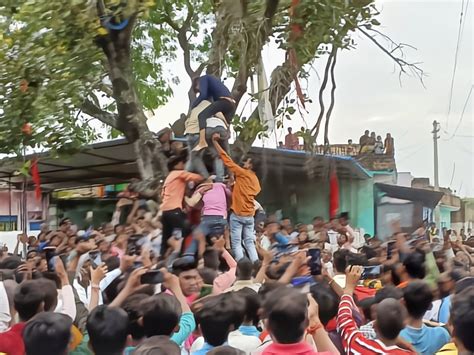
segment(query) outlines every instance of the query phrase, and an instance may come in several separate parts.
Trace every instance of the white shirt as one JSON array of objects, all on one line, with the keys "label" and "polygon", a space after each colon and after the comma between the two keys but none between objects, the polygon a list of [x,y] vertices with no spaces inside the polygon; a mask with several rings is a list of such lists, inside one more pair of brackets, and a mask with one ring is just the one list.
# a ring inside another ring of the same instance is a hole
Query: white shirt
[{"label": "white shirt", "polygon": [[256,350],[262,343],[259,338],[254,336],[244,335],[238,330],[236,330],[229,333],[228,338],[228,342],[229,346],[239,349],[243,351],[247,354],[250,354]]},{"label": "white shirt", "polygon": [[10,309],[7,295],[3,282],[4,281],[0,282],[0,333],[6,331],[10,326],[10,322],[11,320]]},{"label": "white shirt", "polygon": [[[98,305],[102,305],[103,301],[102,292],[118,277],[122,274],[122,271],[118,268],[111,271],[106,274],[104,278],[99,284],[100,289]],[[81,286],[76,278],[73,283],[73,285],[77,292],[79,298],[84,305],[88,308],[90,303],[91,288],[91,284],[88,285],[87,290]]]}]

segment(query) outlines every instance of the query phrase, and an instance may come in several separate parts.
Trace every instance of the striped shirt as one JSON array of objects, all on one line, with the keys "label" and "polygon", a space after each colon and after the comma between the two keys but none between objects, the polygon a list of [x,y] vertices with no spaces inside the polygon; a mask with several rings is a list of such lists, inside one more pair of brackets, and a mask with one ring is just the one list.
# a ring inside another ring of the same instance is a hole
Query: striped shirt
[{"label": "striped shirt", "polygon": [[341,334],[344,350],[346,354],[353,354],[355,355],[362,354],[366,355],[371,354],[395,354],[399,355],[406,354],[412,354],[412,352],[400,348],[396,346],[385,346],[384,343],[377,339],[374,340],[366,338],[358,328],[353,316],[352,310],[357,308],[356,307],[352,296],[346,294],[341,297],[337,318],[337,325],[339,333]]}]

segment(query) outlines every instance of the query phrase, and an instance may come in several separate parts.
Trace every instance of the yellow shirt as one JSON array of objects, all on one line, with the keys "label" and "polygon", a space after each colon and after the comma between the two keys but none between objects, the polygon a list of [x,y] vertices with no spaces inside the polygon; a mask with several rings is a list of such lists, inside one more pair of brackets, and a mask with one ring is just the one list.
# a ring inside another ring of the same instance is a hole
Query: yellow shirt
[{"label": "yellow shirt", "polygon": [[437,355],[457,355],[458,353],[456,346],[454,343],[448,343],[439,350],[436,354]]}]

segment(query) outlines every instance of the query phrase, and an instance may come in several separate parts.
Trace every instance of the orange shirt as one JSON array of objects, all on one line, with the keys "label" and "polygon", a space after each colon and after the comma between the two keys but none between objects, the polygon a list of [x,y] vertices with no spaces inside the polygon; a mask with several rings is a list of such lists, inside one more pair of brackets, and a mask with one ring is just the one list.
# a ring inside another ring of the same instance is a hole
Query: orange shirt
[{"label": "orange shirt", "polygon": [[190,181],[200,181],[203,179],[200,175],[192,173],[182,170],[175,170],[170,172],[165,180],[162,191],[162,202],[161,207],[162,211],[167,211],[177,209],[183,209],[183,200],[185,192],[186,187],[186,183]]},{"label": "orange shirt", "polygon": [[258,178],[254,172],[248,169],[244,169],[234,162],[218,144],[217,148],[224,163],[235,175],[235,182],[232,193],[232,204],[231,209],[236,215],[245,217],[250,216],[254,216],[255,212],[255,197],[261,190]]}]

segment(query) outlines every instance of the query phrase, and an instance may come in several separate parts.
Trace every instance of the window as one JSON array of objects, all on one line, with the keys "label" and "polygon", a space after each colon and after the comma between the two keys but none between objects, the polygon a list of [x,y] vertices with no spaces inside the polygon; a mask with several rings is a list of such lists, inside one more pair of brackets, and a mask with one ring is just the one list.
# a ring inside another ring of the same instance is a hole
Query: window
[{"label": "window", "polygon": [[18,230],[17,225],[17,216],[8,216],[2,215],[4,216],[0,216],[0,231],[14,231]]}]

